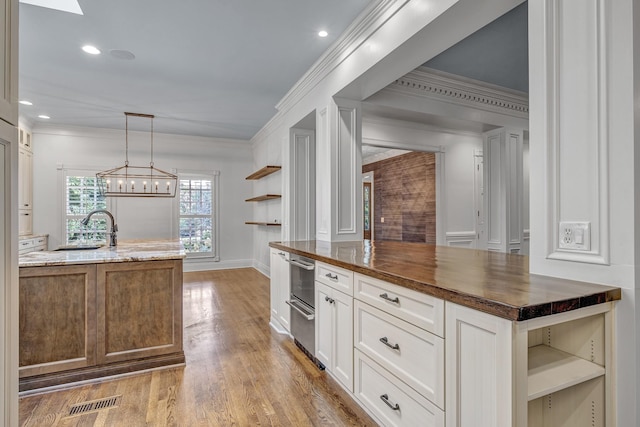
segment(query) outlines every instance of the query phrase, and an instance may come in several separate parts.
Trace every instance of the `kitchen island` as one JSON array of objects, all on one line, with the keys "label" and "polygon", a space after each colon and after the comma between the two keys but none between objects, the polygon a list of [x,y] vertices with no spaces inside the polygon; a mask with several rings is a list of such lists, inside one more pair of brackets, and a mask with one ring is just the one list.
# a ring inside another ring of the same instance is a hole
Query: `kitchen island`
[{"label": "kitchen island", "polygon": [[316,355],[327,366],[327,370],[381,425],[486,426],[614,426],[614,365],[613,349],[615,301],[621,298],[620,288],[529,274],[527,256],[413,243],[365,240],[345,242],[298,241],[269,243],[274,251],[301,255],[316,260]]},{"label": "kitchen island", "polygon": [[179,241],[132,240],[120,242],[117,247],[36,252],[19,257],[19,364],[20,392],[72,382],[185,363],[182,339],[182,265],[185,253]]}]

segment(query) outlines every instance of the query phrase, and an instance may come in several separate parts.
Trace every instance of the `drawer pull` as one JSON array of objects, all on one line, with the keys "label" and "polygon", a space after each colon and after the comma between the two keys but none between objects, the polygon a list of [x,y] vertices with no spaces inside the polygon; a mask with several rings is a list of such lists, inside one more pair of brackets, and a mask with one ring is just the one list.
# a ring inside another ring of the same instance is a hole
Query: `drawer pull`
[{"label": "drawer pull", "polygon": [[399,350],[400,348],[398,344],[397,343],[392,345],[388,342],[388,338],[387,337],[383,337],[378,340],[390,348],[394,350]]},{"label": "drawer pull", "polygon": [[334,299],[331,298],[327,296],[325,296],[325,301],[329,302],[330,304],[334,303]]},{"label": "drawer pull", "polygon": [[389,297],[387,293],[382,293],[384,294],[380,294],[379,297],[390,302],[392,302],[398,304],[399,304],[399,299],[398,297],[392,298]]},{"label": "drawer pull", "polygon": [[325,276],[332,280],[338,280],[338,276],[336,275],[332,275],[331,273],[327,273],[326,275],[325,273]]},{"label": "drawer pull", "polygon": [[391,404],[388,399],[389,399],[387,394],[384,394],[380,396],[380,399],[390,408],[395,411],[400,410],[400,408],[398,404],[397,403],[394,405]]}]

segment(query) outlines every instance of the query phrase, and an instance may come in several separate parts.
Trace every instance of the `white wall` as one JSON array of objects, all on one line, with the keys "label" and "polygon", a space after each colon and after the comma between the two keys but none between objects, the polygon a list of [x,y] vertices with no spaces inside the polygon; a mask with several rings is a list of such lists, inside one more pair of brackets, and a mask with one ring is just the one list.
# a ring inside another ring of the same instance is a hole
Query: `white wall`
[{"label": "white wall", "polygon": [[[154,162],[156,167],[169,171],[175,168],[177,173],[192,171],[219,171],[220,231],[220,262],[203,264],[191,262],[184,269],[225,268],[251,266],[253,262],[253,227],[244,224],[245,220],[252,220],[252,206],[243,201],[251,196],[251,185],[244,178],[252,172],[252,161],[251,148],[247,141],[227,140],[155,133],[154,138]],[[63,128],[41,127],[33,129],[34,164],[34,233],[49,233],[51,249],[63,243],[63,186],[61,168],[89,168],[101,170],[123,165],[125,157],[125,135],[123,131],[70,127]],[[113,198],[114,215],[119,226],[118,239],[144,239],[177,237],[174,199],[130,198]],[[147,166],[150,160],[149,133],[129,132],[129,160],[131,165]]]},{"label": "white wall", "polygon": [[481,134],[466,132],[457,132],[433,127],[417,123],[397,120],[370,118],[364,117],[363,122],[363,144],[366,144],[419,151],[429,151],[442,153],[443,183],[437,183],[440,191],[440,201],[443,205],[438,211],[438,227],[442,223],[444,235],[469,238],[475,240],[476,233],[474,199],[474,154],[483,147],[483,139]]}]

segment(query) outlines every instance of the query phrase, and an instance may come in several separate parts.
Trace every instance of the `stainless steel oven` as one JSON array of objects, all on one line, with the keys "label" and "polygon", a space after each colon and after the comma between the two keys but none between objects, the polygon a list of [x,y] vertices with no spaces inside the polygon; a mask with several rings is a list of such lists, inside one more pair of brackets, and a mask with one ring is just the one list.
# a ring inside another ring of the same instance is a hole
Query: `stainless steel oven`
[{"label": "stainless steel oven", "polygon": [[314,276],[315,264],[314,260],[297,255],[291,254],[289,261],[290,265],[291,290],[290,299],[286,302],[290,307],[290,316],[291,332],[297,345],[303,349],[314,361],[315,359],[315,293]]}]

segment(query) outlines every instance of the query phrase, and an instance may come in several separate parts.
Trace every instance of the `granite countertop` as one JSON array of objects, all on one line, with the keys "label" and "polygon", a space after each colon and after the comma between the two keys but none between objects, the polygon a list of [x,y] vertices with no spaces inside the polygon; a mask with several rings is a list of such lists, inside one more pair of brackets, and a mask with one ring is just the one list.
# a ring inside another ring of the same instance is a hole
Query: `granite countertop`
[{"label": "granite countertop", "polygon": [[27,240],[42,237],[48,237],[48,234],[46,233],[34,233],[36,234],[24,235],[19,237],[19,240]]},{"label": "granite countertop", "polygon": [[98,249],[29,252],[19,257],[19,267],[59,266],[63,265],[104,263],[180,259],[186,256],[183,246],[179,240],[127,240],[119,242],[115,248],[104,246]]},{"label": "granite countertop", "polygon": [[528,268],[529,258],[525,256],[478,250],[402,242],[365,240],[344,242],[299,241],[287,242],[271,242],[269,246],[347,269],[432,295],[436,297],[514,321],[521,321],[621,299],[621,288],[530,274]]}]

